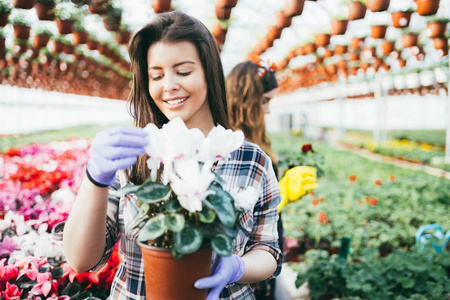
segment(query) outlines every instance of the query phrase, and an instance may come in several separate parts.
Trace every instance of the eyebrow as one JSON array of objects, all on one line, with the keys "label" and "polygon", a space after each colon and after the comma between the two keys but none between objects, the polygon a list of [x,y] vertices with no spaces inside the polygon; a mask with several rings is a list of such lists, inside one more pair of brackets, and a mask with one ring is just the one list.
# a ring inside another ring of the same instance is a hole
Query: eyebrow
[{"label": "eyebrow", "polygon": [[[171,67],[175,68],[181,65],[186,64],[195,64],[195,62],[187,60],[188,61],[183,61],[175,64]],[[148,70],[153,69],[162,69],[161,67],[155,66],[150,66],[148,69]]]}]

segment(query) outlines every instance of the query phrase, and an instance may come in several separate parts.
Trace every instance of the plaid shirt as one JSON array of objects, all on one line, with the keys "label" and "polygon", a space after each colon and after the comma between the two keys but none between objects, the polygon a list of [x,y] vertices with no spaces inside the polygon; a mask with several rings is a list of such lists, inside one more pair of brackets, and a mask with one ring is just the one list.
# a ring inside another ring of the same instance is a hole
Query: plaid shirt
[{"label": "plaid shirt", "polygon": [[[253,249],[259,249],[267,251],[273,255],[277,262],[277,269],[271,278],[277,276],[281,270],[282,255],[278,245],[277,221],[278,217],[277,210],[281,199],[277,180],[275,176],[270,158],[255,144],[246,141],[239,149],[231,153],[231,158],[226,161],[222,161],[217,164],[215,170],[226,182],[224,189],[230,191],[235,188],[252,187],[258,191],[259,198],[253,210],[246,211],[241,218],[241,223],[252,233],[248,234],[240,230],[234,242],[234,253],[241,256]],[[136,204],[136,197],[132,194],[120,198],[116,196],[116,190],[126,183],[122,171],[117,174],[122,173],[114,185],[110,187],[106,235],[106,248],[102,259],[92,270],[97,271],[107,262],[115,244],[120,239],[119,251],[123,259],[114,279],[111,289],[111,296],[107,299],[145,299],[144,267],[140,247],[136,244],[137,235],[136,231],[126,232],[125,228],[136,219],[139,209]],[[254,299],[253,290],[249,284],[236,284],[227,285],[222,292],[220,299]]]}]

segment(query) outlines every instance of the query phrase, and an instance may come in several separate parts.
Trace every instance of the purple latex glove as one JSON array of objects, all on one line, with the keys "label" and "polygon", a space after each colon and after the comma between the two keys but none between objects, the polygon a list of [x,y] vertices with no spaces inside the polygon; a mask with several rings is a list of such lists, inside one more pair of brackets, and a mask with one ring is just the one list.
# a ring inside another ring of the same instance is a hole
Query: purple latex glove
[{"label": "purple latex glove", "polygon": [[211,289],[206,300],[217,300],[224,287],[228,284],[233,283],[239,280],[243,276],[245,269],[245,264],[241,257],[237,255],[233,254],[231,256],[225,257],[220,257],[218,265],[215,270],[212,276],[200,279],[195,282],[195,287],[199,289]]},{"label": "purple latex glove", "polygon": [[144,147],[148,144],[146,137],[148,133],[141,128],[126,126],[116,126],[100,131],[96,136],[91,146],[90,157],[87,167],[87,171],[90,176],[93,183],[99,186],[105,186],[112,185],[115,180],[115,175],[116,171],[126,169],[131,166],[136,162],[138,156],[145,153]]}]

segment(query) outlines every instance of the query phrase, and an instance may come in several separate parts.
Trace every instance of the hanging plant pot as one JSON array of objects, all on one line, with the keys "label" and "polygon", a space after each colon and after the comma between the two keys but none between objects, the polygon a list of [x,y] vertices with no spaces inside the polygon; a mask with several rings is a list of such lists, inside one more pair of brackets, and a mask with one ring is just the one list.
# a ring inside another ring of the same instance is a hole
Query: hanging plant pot
[{"label": "hanging plant pot", "polygon": [[385,25],[372,25],[371,28],[371,37],[375,39],[381,39],[385,37],[387,29],[387,26]]},{"label": "hanging plant pot", "polygon": [[286,0],[285,2],[284,11],[287,16],[292,17],[297,16],[302,14],[304,7],[304,0]]},{"label": "hanging plant pot", "polygon": [[230,18],[231,14],[231,8],[225,6],[221,6],[216,3],[215,6],[215,12],[217,19],[222,20],[227,20]]},{"label": "hanging plant pot", "polygon": [[101,2],[96,3],[92,2],[94,3],[89,4],[88,9],[92,14],[103,15],[107,13],[107,9],[105,3],[99,3]]},{"label": "hanging plant pot", "polygon": [[360,59],[360,53],[356,52],[350,52],[349,55],[349,61],[359,61]]},{"label": "hanging plant pot", "polygon": [[278,39],[280,38],[282,33],[282,29],[279,28],[275,26],[271,26],[268,30],[267,34],[267,38],[273,40]]},{"label": "hanging plant pot", "polygon": [[404,28],[408,27],[411,19],[412,12],[410,11],[395,11],[397,12],[392,12],[391,15],[393,23],[393,26],[396,28]]},{"label": "hanging plant pot", "polygon": [[76,45],[86,44],[89,38],[89,36],[87,32],[83,31],[74,31],[73,34],[73,44]]},{"label": "hanging plant pot", "polygon": [[72,20],[67,20],[57,19],[56,22],[57,28],[59,33],[63,35],[72,33],[74,30],[74,21]]},{"label": "hanging plant pot", "polygon": [[309,54],[311,54],[315,52],[316,51],[316,47],[314,43],[308,43],[304,45],[303,48],[306,55]]},{"label": "hanging plant pot", "polygon": [[62,53],[69,54],[73,54],[74,52],[74,47],[72,45],[68,44],[64,44],[63,47],[62,51],[64,52]]},{"label": "hanging plant pot", "polygon": [[225,6],[231,8],[235,7],[237,4],[238,0],[217,0],[217,1],[221,6]]},{"label": "hanging plant pot", "polygon": [[10,13],[0,13],[0,27],[3,27],[7,25],[8,24],[9,14]]},{"label": "hanging plant pot", "polygon": [[87,46],[89,50],[94,50],[98,49],[98,48],[100,44],[99,42],[95,40],[89,39],[87,43]]},{"label": "hanging plant pot", "polygon": [[49,42],[50,36],[46,34],[38,34],[34,36],[32,43],[33,48],[39,49],[47,46],[48,42]]},{"label": "hanging plant pot", "polygon": [[13,24],[14,34],[15,38],[23,40],[27,40],[30,36],[30,27],[25,25],[19,24]]},{"label": "hanging plant pot", "polygon": [[225,42],[227,31],[227,29],[221,26],[220,23],[215,23],[213,27],[212,32],[213,36],[215,37],[218,44],[224,44]]},{"label": "hanging plant pot", "polygon": [[12,4],[15,8],[22,9],[30,9],[34,7],[35,1],[36,0],[12,0]]},{"label": "hanging plant pot", "polygon": [[424,16],[435,15],[438,10],[440,1],[438,0],[415,0],[417,7],[416,11],[419,15]]},{"label": "hanging plant pot", "polygon": [[331,21],[331,35],[344,35],[346,32],[348,25],[348,20],[341,20],[337,19]]},{"label": "hanging plant pot", "polygon": [[55,5],[53,4],[45,4],[40,2],[36,2],[34,6],[39,20],[53,21],[55,18],[55,14],[53,10],[55,7]]},{"label": "hanging plant pot", "polygon": [[443,36],[446,30],[447,22],[445,21],[434,21],[427,24],[427,29],[429,33],[429,37],[432,38]]},{"label": "hanging plant pot", "polygon": [[168,249],[156,248],[140,243],[144,265],[146,295],[152,295],[151,299],[156,300],[179,299],[181,294],[183,299],[205,299],[208,293],[208,289],[196,289],[194,286],[195,281],[201,278],[210,276],[212,250],[209,248],[204,248],[187,255],[180,259],[173,258],[172,252]]},{"label": "hanging plant pot", "polygon": [[357,50],[361,49],[364,43],[364,38],[357,37],[353,37],[350,42],[349,44],[349,48],[353,50]]},{"label": "hanging plant pot", "polygon": [[403,48],[409,48],[417,45],[418,39],[418,34],[414,33],[404,33],[402,36],[402,42]]},{"label": "hanging plant pot", "polygon": [[406,65],[407,61],[405,59],[399,58],[398,57],[398,61],[400,68],[404,68]]},{"label": "hanging plant pot", "polygon": [[367,8],[373,12],[378,12],[385,11],[389,8],[390,0],[367,0]]},{"label": "hanging plant pot", "polygon": [[97,49],[98,50],[100,54],[107,56],[109,56],[110,50],[108,46],[104,44],[100,44]]},{"label": "hanging plant pot", "polygon": [[121,18],[122,17],[119,17],[115,18],[104,18],[103,20],[104,26],[107,31],[112,31],[116,32],[120,30]]},{"label": "hanging plant pot", "polygon": [[151,2],[151,6],[155,13],[160,13],[167,12],[171,11],[171,0],[152,0]]},{"label": "hanging plant pot", "polygon": [[331,49],[326,48],[324,53],[323,56],[325,58],[329,58],[333,56],[334,55],[334,51],[330,50]]},{"label": "hanging plant pot", "polygon": [[437,50],[443,50],[448,49],[448,41],[445,37],[441,36],[439,37],[437,37],[433,38],[434,49],[435,48]]},{"label": "hanging plant pot", "polygon": [[292,18],[287,16],[283,11],[281,11],[276,14],[276,25],[277,27],[282,29],[291,26],[292,22]]},{"label": "hanging plant pot", "polygon": [[53,41],[50,46],[49,49],[51,53],[51,54],[55,54],[62,53],[64,48],[64,44],[60,41]]},{"label": "hanging plant pot", "polygon": [[21,41],[20,43],[16,42],[13,43],[13,53],[16,54],[21,54],[25,53],[28,49],[29,48],[25,41]]},{"label": "hanging plant pot", "polygon": [[359,1],[351,1],[353,2],[348,2],[347,5],[349,12],[348,16],[348,20],[355,20],[364,19],[367,10],[366,5]]},{"label": "hanging plant pot", "polygon": [[385,56],[390,54],[394,49],[395,43],[392,41],[383,41],[381,45],[383,55]]},{"label": "hanging plant pot", "polygon": [[316,47],[324,47],[328,45],[329,45],[331,37],[330,34],[324,33],[320,33],[315,35],[315,43]]},{"label": "hanging plant pot", "polygon": [[128,44],[131,38],[131,32],[127,31],[120,31],[116,36],[116,41],[120,44]]},{"label": "hanging plant pot", "polygon": [[346,45],[336,45],[334,49],[335,54],[342,55],[346,53],[347,53],[348,49],[348,46]]}]

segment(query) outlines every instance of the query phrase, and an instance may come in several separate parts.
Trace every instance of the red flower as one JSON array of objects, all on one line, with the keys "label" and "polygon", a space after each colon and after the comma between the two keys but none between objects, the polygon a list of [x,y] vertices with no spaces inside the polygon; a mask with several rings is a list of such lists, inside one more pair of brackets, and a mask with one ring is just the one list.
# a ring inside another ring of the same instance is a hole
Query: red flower
[{"label": "red flower", "polygon": [[328,224],[330,220],[329,219],[326,215],[327,214],[323,211],[321,211],[320,213],[319,211],[318,218],[318,222],[323,225],[324,225]]},{"label": "red flower", "polygon": [[19,289],[15,284],[11,284],[8,282],[6,282],[6,290],[2,292],[1,293],[1,297],[2,295],[5,300],[19,300],[22,298],[20,297],[23,291],[24,290],[19,290]]},{"label": "red flower", "polygon": [[374,206],[375,205],[378,203],[378,199],[377,201],[376,197],[373,197],[373,196],[369,198],[368,202],[369,204]]},{"label": "red flower", "polygon": [[349,179],[350,182],[355,182],[357,180],[357,176],[355,175],[350,175],[348,179]]},{"label": "red flower", "polygon": [[16,156],[20,156],[20,149],[18,147],[14,147],[14,146],[10,148],[9,147],[9,151],[8,149],[4,154],[6,156],[12,157]]},{"label": "red flower", "polygon": [[310,191],[312,192],[309,192],[309,195],[313,197],[314,197],[316,193],[314,191]]},{"label": "red flower", "polygon": [[391,182],[395,182],[396,179],[394,175],[389,175],[389,179]]},{"label": "red flower", "polygon": [[314,152],[314,151],[312,147],[312,144],[305,144],[301,147],[301,151],[305,154],[309,152],[315,153]]},{"label": "red flower", "polygon": [[319,204],[319,200],[317,199],[313,199],[312,202],[312,204],[314,207],[318,205]]},{"label": "red flower", "polygon": [[376,179],[378,180],[375,180],[374,184],[378,186],[382,186],[382,180],[380,179]]}]

